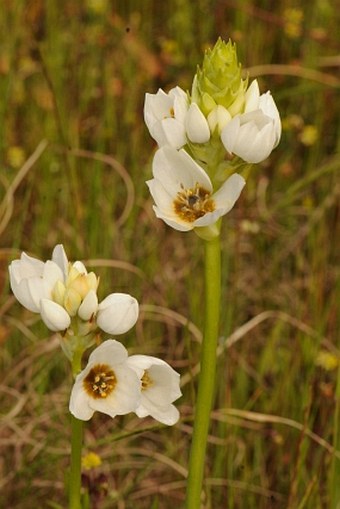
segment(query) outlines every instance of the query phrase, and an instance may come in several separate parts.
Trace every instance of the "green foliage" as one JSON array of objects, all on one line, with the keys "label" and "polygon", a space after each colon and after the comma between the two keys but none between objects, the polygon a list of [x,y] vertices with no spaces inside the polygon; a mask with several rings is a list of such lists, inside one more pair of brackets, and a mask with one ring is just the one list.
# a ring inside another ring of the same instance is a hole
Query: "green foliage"
[{"label": "green foliage", "polygon": [[[292,9],[286,2],[218,2],[211,0],[136,1],[6,0],[0,12],[1,43],[0,60],[0,175],[1,393],[1,508],[65,507],[64,478],[69,456],[69,420],[67,409],[71,377],[57,342],[35,318],[16,303],[8,290],[7,264],[23,250],[45,260],[56,243],[63,243],[70,259],[82,259],[101,276],[99,293],[102,298],[109,291],[128,291],[141,301],[141,320],[123,339],[129,351],[161,356],[183,375],[183,397],[179,402],[183,421],[174,428],[160,428],[151,420],[140,420],[132,416],[112,420],[99,414],[86,426],[85,445],[101,456],[102,464],[92,476],[93,508],[169,508],[184,503],[185,479],[202,320],[202,245],[196,235],[173,232],[154,217],[145,181],[150,177],[150,163],[154,145],[143,123],[143,94],[179,85],[188,90],[206,47],[213,46],[219,36],[236,41],[239,60],[251,79],[258,77],[261,91],[271,90],[284,122],[282,140],[268,161],[252,170],[239,203],[223,223],[223,289],[221,334],[215,407],[206,468],[205,508],[329,509],[332,485],[336,485],[340,460],[332,462],[331,445],[340,431],[335,410],[337,371],[315,363],[320,349],[339,356],[339,250],[335,243],[339,233],[339,146],[338,9],[329,1],[312,0]],[[42,140],[48,141],[33,165],[23,166]]]}]

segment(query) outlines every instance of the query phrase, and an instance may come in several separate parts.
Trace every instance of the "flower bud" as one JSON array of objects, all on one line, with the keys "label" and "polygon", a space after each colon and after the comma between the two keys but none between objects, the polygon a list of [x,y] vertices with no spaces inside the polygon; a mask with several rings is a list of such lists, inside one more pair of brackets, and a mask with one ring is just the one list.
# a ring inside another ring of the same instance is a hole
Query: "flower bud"
[{"label": "flower bud", "polygon": [[56,332],[62,331],[66,330],[69,326],[71,322],[70,316],[64,308],[51,300],[43,298],[45,299],[41,299],[41,308],[40,313],[43,321],[49,330]]},{"label": "flower bud", "polygon": [[215,129],[217,128],[218,133],[220,134],[225,125],[230,121],[232,117],[227,109],[220,105],[218,105],[210,112],[207,119],[210,127],[211,132],[214,133]]},{"label": "flower bud", "polygon": [[205,143],[209,141],[210,137],[210,132],[209,125],[205,117],[199,108],[194,102],[190,106],[186,117],[185,124],[187,135],[190,141],[194,143]]},{"label": "flower bud", "polygon": [[193,103],[196,102],[206,116],[213,110],[216,105],[220,105],[227,109],[232,108],[233,104],[237,104],[237,111],[233,111],[233,114],[240,112],[244,103],[245,90],[247,86],[247,80],[242,80],[241,75],[241,66],[238,62],[235,44],[230,41],[226,43],[219,38],[213,49],[208,49],[205,54],[202,67],[198,69],[193,82],[191,95]]},{"label": "flower bud", "polygon": [[96,319],[98,327],[110,334],[122,334],[126,332],[135,325],[138,317],[139,307],[137,300],[133,297],[127,294],[121,293],[113,293],[108,296],[99,304],[98,309],[97,317]]}]

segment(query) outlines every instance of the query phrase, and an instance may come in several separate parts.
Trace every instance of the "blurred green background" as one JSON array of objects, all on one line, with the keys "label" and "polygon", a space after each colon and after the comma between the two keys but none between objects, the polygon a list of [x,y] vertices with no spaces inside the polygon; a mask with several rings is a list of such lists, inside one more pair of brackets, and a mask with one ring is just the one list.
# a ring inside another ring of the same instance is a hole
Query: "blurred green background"
[{"label": "blurred green background", "polygon": [[177,402],[183,419],[174,428],[163,428],[150,419],[140,420],[132,415],[112,420],[98,413],[86,426],[84,454],[92,450],[101,457],[101,465],[84,473],[93,509],[165,509],[184,505],[185,480],[202,324],[202,243],[193,233],[183,234],[172,230],[155,218],[145,181],[151,176],[150,164],[156,147],[143,122],[144,94],[177,86],[188,89],[206,48],[214,44],[218,36],[236,41],[240,60],[251,78],[258,77],[261,91],[271,90],[282,116],[283,132],[281,143],[268,160],[253,169],[241,198],[223,223],[223,296],[218,381],[206,464],[205,509],[331,509],[330,492],[340,478],[340,450],[335,457],[333,446],[339,433],[339,336],[339,165],[339,90],[340,86],[339,5],[329,0],[288,1],[168,0],[121,1],[99,0],[2,0],[0,12],[0,234],[1,340],[0,501],[0,507],[18,509],[66,507],[64,483],[69,461],[69,434],[68,397],[72,381],[70,370],[57,342],[35,316],[19,306],[9,291],[7,265],[23,251],[47,260],[55,244],[62,242],[70,260],[80,259],[101,276],[99,296],[115,291],[129,292],[141,302],[141,316],[136,328],[120,338],[131,352],[161,356],[183,375],[183,397]]}]

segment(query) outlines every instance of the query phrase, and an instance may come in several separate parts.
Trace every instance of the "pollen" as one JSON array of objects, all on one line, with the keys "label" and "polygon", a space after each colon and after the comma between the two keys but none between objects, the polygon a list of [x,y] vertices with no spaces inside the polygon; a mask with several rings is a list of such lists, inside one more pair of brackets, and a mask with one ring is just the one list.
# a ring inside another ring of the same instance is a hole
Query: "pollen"
[{"label": "pollen", "polygon": [[145,370],[143,376],[141,380],[141,387],[142,391],[145,390],[153,385],[153,381],[149,374],[147,370]]},{"label": "pollen", "polygon": [[93,367],[85,378],[83,382],[83,386],[88,395],[94,399],[105,399],[108,395],[112,393],[116,385],[117,381],[114,371],[107,365],[103,364],[98,364]]},{"label": "pollen", "polygon": [[197,183],[194,188],[186,189],[182,186],[182,190],[178,192],[173,204],[174,210],[177,216],[178,216],[183,220],[191,223],[203,216],[207,213],[215,211],[215,202],[211,197],[211,193],[203,187]]}]

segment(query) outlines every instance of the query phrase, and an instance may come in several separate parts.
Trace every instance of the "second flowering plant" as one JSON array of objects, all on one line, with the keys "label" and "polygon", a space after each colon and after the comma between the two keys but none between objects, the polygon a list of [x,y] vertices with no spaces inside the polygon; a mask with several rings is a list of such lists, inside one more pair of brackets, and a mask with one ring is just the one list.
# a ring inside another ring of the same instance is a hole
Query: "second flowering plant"
[{"label": "second flowering plant", "polygon": [[[89,272],[81,261],[69,262],[63,247],[60,243],[54,248],[51,259],[43,262],[24,253],[9,265],[10,285],[17,300],[29,311],[40,314],[45,325],[59,337],[62,349],[71,363],[74,382],[70,397],[69,408],[72,415],[71,424],[71,468],[69,482],[69,509],[81,509],[81,475],[82,422],[90,420],[96,411],[106,414],[112,418],[132,412],[140,418],[150,416],[164,424],[173,425],[179,420],[179,412],[173,404],[181,395],[179,384],[179,375],[163,360],[147,355],[129,355],[123,344],[114,339],[102,340],[102,333],[120,335],[130,330],[138,320],[139,308],[137,300],[129,294],[121,293],[112,293],[99,302],[97,294],[100,279],[93,272]],[[97,347],[90,353],[86,366],[82,366],[84,353],[96,343]]]}]

